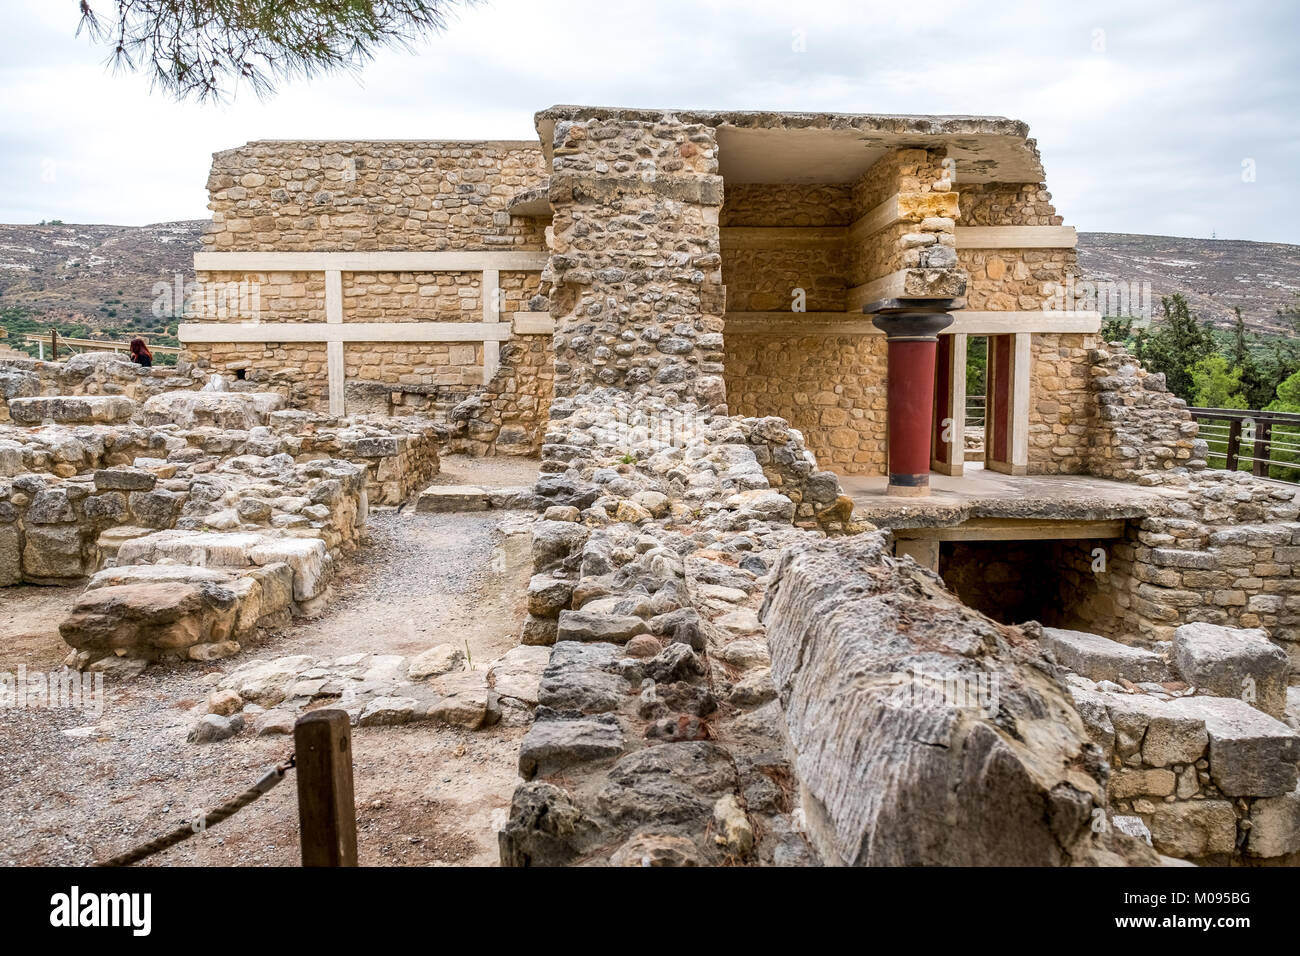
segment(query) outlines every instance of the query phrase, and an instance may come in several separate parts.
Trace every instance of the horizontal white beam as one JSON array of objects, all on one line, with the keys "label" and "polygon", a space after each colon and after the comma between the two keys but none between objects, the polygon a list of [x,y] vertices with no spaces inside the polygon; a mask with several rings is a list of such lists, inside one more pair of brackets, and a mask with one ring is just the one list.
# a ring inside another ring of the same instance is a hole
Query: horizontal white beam
[{"label": "horizontal white beam", "polygon": [[[951,313],[955,322],[941,334],[991,335],[1021,333],[1041,334],[1094,333],[1100,331],[1101,315],[1094,311],[1057,311],[977,312],[961,310]],[[803,313],[781,312],[732,312],[725,315],[725,334],[794,336],[801,335],[883,335],[867,317],[857,313],[816,312]]]},{"label": "horizontal white beam", "polygon": [[545,268],[549,256],[548,252],[488,251],[453,251],[289,252],[201,252],[194,255],[195,271],[218,272],[317,272],[331,270],[342,272],[429,272],[452,271],[539,271]]},{"label": "horizontal white beam", "polygon": [[960,249],[1020,249],[1039,248],[1062,249],[1076,248],[1078,234],[1073,226],[1003,226],[955,227],[956,247]]},{"label": "horizontal white beam", "polygon": [[379,342],[500,342],[511,338],[511,327],[508,323],[458,322],[409,322],[375,323],[363,322],[319,323],[266,322],[256,323],[201,322],[197,323],[180,323],[176,337],[184,343],[352,342],[356,343]]}]

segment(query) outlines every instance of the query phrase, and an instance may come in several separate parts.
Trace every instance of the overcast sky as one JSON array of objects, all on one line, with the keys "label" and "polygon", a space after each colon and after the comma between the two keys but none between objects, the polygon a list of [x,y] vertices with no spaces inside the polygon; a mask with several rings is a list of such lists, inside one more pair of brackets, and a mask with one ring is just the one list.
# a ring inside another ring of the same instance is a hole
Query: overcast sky
[{"label": "overcast sky", "polygon": [[290,84],[262,102],[245,88],[223,105],[177,104],[137,75],[114,75],[104,66],[107,50],[76,36],[77,0],[0,0],[0,222],[47,220],[130,224],[207,217],[205,183],[211,152],[265,138],[533,138],[532,112],[556,103],[712,108],[995,114],[1025,120],[1039,143],[1058,212],[1079,229],[1300,243],[1293,193],[1300,157],[1300,5],[1288,0],[1252,2],[960,2],[927,3],[652,0],[626,4],[569,0],[496,0],[458,12],[448,31],[411,52],[385,51],[356,78],[344,75]]}]

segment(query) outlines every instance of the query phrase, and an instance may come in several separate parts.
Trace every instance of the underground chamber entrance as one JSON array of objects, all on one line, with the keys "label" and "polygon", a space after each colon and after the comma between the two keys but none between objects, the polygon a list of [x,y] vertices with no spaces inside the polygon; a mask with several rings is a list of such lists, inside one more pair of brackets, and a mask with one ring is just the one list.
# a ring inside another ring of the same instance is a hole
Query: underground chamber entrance
[{"label": "underground chamber entrance", "polygon": [[1000,623],[1015,625],[1034,620],[1046,626],[1097,631],[1115,618],[1114,581],[1111,571],[1110,541],[1098,539],[1071,539],[1067,540],[985,541],[946,541],[940,543],[938,572],[947,585],[964,603]]}]

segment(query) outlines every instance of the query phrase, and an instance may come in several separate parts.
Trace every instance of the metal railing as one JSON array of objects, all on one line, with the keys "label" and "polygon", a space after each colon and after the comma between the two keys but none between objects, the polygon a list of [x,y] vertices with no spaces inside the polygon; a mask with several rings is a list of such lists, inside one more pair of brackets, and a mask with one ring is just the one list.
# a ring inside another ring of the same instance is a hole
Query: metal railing
[{"label": "metal railing", "polygon": [[965,410],[965,423],[967,428],[984,428],[986,423],[987,396],[967,396]]},{"label": "metal railing", "polygon": [[[1188,409],[1200,426],[1200,436],[1209,447],[1208,462],[1210,466],[1230,470],[1243,470],[1243,464],[1257,477],[1274,477],[1294,481],[1300,478],[1300,414],[1266,411],[1192,407]],[[1271,474],[1277,468],[1283,474]]]}]

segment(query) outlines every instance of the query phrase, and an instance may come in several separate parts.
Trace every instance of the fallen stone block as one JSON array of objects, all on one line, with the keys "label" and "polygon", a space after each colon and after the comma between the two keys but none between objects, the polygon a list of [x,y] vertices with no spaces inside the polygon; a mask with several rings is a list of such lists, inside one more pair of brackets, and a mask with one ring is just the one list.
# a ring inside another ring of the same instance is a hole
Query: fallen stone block
[{"label": "fallen stone block", "polygon": [[1095,681],[1107,680],[1117,682],[1122,678],[1135,682],[1163,682],[1169,680],[1169,665],[1160,654],[1147,649],[1129,646],[1092,633],[1056,628],[1043,628],[1043,642],[1052,653],[1058,664],[1072,671]]},{"label": "fallen stone block", "polygon": [[[963,605],[926,570],[891,558],[887,534],[879,532],[788,546],[774,569],[761,614],[771,650],[771,676],[779,695],[812,844],[827,862],[848,865],[1053,865],[1108,862],[1155,865],[1150,847],[1117,831],[1093,833],[1094,810],[1105,810],[1105,768],[1066,692],[1051,675],[1040,646]],[[933,693],[934,686],[970,688],[959,696]]]},{"label": "fallen stone block", "polygon": [[181,656],[192,645],[226,642],[233,632],[238,604],[236,596],[229,588],[212,583],[160,582],[110,586],[85,591],[60,626],[60,634],[70,646],[102,657],[121,650],[131,656],[152,658],[168,654]]},{"label": "fallen stone block", "polygon": [[1177,627],[1174,638],[1174,662],[1184,681],[1211,695],[1241,699],[1274,717],[1281,718],[1285,712],[1289,662],[1285,651],[1270,641],[1263,630],[1234,628],[1204,623],[1192,623]]}]

